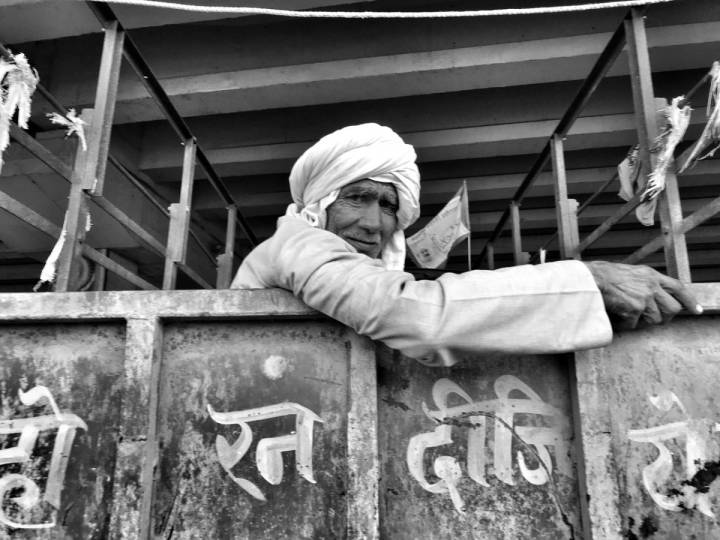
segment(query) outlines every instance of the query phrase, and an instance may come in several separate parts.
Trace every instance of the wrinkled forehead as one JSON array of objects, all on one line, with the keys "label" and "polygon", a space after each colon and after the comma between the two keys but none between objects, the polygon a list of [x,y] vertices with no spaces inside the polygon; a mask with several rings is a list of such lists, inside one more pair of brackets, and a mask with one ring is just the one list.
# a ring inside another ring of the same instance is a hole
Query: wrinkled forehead
[{"label": "wrinkled forehead", "polygon": [[396,188],[392,183],[380,182],[369,179],[363,179],[346,185],[340,190],[339,197],[351,195],[361,195],[374,198],[378,200],[386,200],[394,204],[398,204],[398,197]]}]

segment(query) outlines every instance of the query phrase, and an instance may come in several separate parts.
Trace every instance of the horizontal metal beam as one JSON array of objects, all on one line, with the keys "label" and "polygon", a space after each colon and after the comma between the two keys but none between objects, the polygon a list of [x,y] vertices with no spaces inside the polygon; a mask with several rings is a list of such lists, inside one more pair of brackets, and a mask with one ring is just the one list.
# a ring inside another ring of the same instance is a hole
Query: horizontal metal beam
[{"label": "horizontal metal beam", "polygon": [[90,200],[110,215],[130,232],[134,236],[149,247],[156,253],[160,255],[164,255],[165,249],[164,244],[156,238],[135,221],[122,210],[116,206],[103,196],[95,196]]},{"label": "horizontal metal beam", "polygon": [[[621,22],[598,58],[591,71],[583,83],[574,99],[559,123],[554,133],[563,137],[567,135],[572,125],[586,105],[609,70],[624,48],[626,40],[624,22]],[[629,13],[626,18],[630,16]]]},{"label": "horizontal metal beam", "polygon": [[184,273],[204,289],[214,289],[214,287],[195,271],[190,267],[186,264],[181,262],[176,262],[176,267]]},{"label": "horizontal metal beam", "polygon": [[83,243],[82,248],[83,255],[97,264],[111,271],[127,281],[135,285],[144,290],[157,290],[158,288],[111,259],[97,250]]},{"label": "horizontal metal beam", "polygon": [[[0,208],[12,214],[42,232],[55,239],[59,237],[62,229],[30,208],[4,193],[0,191]],[[155,286],[125,268],[97,250],[83,243],[82,248],[83,255],[118,275],[124,279],[145,290],[157,290]]]},{"label": "horizontal metal beam", "polygon": [[289,292],[279,289],[262,290],[216,290],[124,291],[58,293],[0,293],[0,321],[96,320],[157,317],[167,319],[259,319],[277,320],[284,317],[297,318],[327,319],[327,317],[309,308]]},{"label": "horizontal metal beam", "polygon": [[597,240],[613,226],[625,217],[625,216],[638,207],[641,201],[642,191],[640,191],[631,199],[626,203],[615,213],[607,219],[583,240],[578,244],[577,252],[580,254]]},{"label": "horizontal metal beam", "polygon": [[579,206],[576,213],[578,216],[582,214],[587,207],[600,195],[606,191],[610,185],[612,185],[615,181],[619,179],[618,174],[616,170],[614,175],[604,183]]},{"label": "horizontal metal beam", "polygon": [[72,175],[72,168],[44,146],[33,137],[24,131],[11,121],[10,124],[10,137],[51,169],[53,171],[58,174],[65,180],[70,182]]},{"label": "horizontal metal beam", "polygon": [[[15,293],[0,293],[0,321],[41,321],[117,319],[158,317],[167,320],[190,319],[216,320],[223,319],[261,319],[276,320],[284,318],[302,318],[328,320],[325,316],[307,307],[289,292],[278,289],[262,290],[125,291],[21,294]],[[690,284],[690,289],[704,307],[706,315],[720,311],[720,283]]]},{"label": "horizontal metal beam", "polygon": [[[718,197],[683,219],[680,229],[681,233],[686,234],[720,212],[720,197]],[[660,249],[664,246],[664,236],[660,235],[647,243],[623,260],[624,263],[631,264],[636,263]]]}]

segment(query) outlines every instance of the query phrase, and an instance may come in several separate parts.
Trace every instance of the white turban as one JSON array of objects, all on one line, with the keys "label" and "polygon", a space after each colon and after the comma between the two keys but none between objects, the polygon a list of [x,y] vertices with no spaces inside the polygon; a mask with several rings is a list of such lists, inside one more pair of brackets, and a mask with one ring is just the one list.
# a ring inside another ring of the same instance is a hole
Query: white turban
[{"label": "white turban", "polygon": [[418,168],[415,163],[416,155],[412,146],[407,144],[390,128],[372,123],[343,128],[325,136],[301,155],[292,168],[289,181],[293,204],[289,205],[286,214],[303,218],[315,227],[324,228],[326,221],[326,208],[336,200],[341,188],[348,184],[364,179],[393,184],[396,188],[400,207],[397,212],[397,229],[381,254],[382,261],[388,269],[403,269],[405,257],[405,240],[403,231],[419,217],[419,204],[420,180]]}]

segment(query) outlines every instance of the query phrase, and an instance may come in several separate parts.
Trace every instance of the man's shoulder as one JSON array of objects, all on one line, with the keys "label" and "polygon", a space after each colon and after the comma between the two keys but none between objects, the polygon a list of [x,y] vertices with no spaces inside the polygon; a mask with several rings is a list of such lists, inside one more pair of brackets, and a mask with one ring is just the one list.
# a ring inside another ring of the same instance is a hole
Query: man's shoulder
[{"label": "man's shoulder", "polygon": [[313,250],[326,251],[329,243],[339,243],[351,249],[342,239],[322,229],[315,228],[302,218],[290,216],[283,216],[278,219],[276,229],[272,236],[265,240],[257,246],[245,257],[232,282],[231,289],[258,289],[282,286],[283,279],[277,275],[280,259],[287,257],[296,258],[290,252],[297,254],[298,249],[306,246],[305,254],[309,257],[313,256],[308,252]]}]

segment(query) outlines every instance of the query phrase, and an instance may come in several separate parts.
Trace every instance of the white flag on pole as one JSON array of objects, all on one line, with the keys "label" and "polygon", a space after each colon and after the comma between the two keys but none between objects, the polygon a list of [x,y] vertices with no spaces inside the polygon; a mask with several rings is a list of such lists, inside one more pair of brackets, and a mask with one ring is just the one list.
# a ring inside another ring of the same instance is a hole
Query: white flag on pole
[{"label": "white flag on pole", "polygon": [[468,201],[466,184],[464,184],[439,213],[422,229],[407,239],[407,245],[412,256],[421,268],[438,268],[444,263],[453,247],[470,235]]}]

